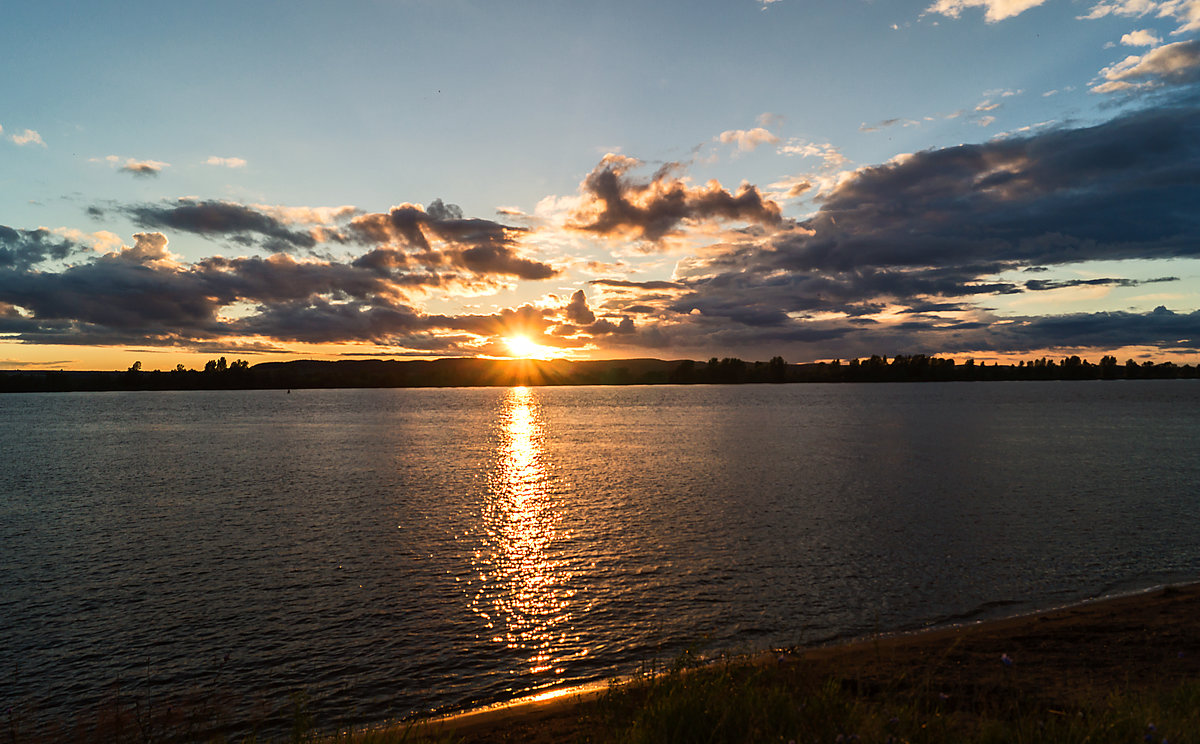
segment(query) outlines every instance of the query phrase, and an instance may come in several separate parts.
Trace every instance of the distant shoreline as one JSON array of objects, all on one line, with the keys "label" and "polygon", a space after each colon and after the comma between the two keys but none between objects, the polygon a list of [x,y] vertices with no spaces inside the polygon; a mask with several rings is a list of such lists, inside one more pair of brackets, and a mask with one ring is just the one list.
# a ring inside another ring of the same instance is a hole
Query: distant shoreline
[{"label": "distant shoreline", "polygon": [[1200,379],[1200,365],[1166,363],[1118,363],[1114,357],[1104,356],[1098,364],[1073,356],[1061,360],[1043,359],[1011,365],[959,363],[947,358],[899,355],[891,358],[876,356],[861,360],[790,364],[777,357],[767,362],[747,362],[736,358],[712,359],[708,361],[643,359],[597,360],[499,360],[472,358],[452,358],[433,360],[363,360],[267,362],[251,366],[239,360],[227,365],[225,358],[211,361],[204,370],[144,371],[139,364],[126,371],[0,371],[0,392],[52,392],[150,390],[216,390],[366,388],[475,387],[683,384],[760,384],[876,382],[908,382],[1169,379]]}]

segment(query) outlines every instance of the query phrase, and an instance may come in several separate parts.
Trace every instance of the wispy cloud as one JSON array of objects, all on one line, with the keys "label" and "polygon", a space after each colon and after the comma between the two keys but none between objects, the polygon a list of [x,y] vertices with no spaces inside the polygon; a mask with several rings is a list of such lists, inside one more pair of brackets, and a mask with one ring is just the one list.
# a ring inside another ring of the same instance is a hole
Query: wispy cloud
[{"label": "wispy cloud", "polygon": [[716,137],[716,140],[724,144],[734,144],[740,152],[749,152],[764,144],[773,144],[779,142],[779,137],[762,127],[758,127],[748,130],[726,130]]},{"label": "wispy cloud", "polygon": [[777,149],[777,153],[788,156],[797,156],[806,158],[813,157],[820,158],[828,168],[842,167],[849,162],[848,158],[841,153],[839,149],[830,143],[816,143],[797,138],[791,138]]},{"label": "wispy cloud", "polygon": [[35,145],[47,147],[41,136],[37,131],[30,129],[26,129],[20,134],[14,134],[10,137],[12,142],[20,146]]},{"label": "wispy cloud", "polygon": [[966,8],[985,8],[985,20],[991,24],[1019,14],[1029,9],[1042,5],[1047,0],[938,0],[926,9],[925,13],[935,13],[957,19]]},{"label": "wispy cloud", "polygon": [[859,128],[859,132],[870,133],[897,126],[908,127],[920,126],[920,122],[916,120],[903,118],[889,118],[873,124],[862,123]]},{"label": "wispy cloud", "polygon": [[1097,19],[1111,15],[1129,17],[1141,17],[1152,15],[1161,18],[1171,18],[1180,24],[1172,33],[1177,34],[1200,30],[1200,0],[1110,0],[1096,3],[1087,14],[1078,17],[1082,19]]},{"label": "wispy cloud", "polygon": [[120,172],[128,173],[136,177],[144,178],[157,177],[163,169],[170,167],[169,163],[161,161],[147,159],[125,158],[115,155],[109,155],[103,158],[91,158],[89,162],[106,163],[116,168]]},{"label": "wispy cloud", "polygon": [[237,157],[227,157],[211,156],[203,162],[208,165],[230,168],[232,169],[243,168],[248,164],[245,159]]}]

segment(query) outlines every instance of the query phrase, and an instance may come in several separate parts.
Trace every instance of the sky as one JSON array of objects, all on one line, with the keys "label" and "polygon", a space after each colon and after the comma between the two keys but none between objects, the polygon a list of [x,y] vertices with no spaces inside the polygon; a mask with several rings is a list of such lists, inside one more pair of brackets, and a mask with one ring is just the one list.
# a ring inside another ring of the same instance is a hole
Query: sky
[{"label": "sky", "polygon": [[216,356],[250,360],[536,355],[575,358],[782,358],[794,362],[915,353],[1006,362],[1068,354],[1196,363],[1200,330],[1200,0],[752,0],[583,3],[419,0],[164,3],[40,1],[5,4],[0,40],[0,369],[197,368]]}]

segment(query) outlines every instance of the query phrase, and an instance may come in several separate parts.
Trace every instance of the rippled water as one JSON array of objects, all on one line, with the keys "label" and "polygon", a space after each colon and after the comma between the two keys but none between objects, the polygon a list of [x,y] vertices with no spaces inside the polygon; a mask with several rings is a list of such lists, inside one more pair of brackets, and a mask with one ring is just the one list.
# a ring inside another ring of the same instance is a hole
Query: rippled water
[{"label": "rippled water", "polygon": [[247,716],[279,722],[294,691],[306,691],[321,721],[368,723],[435,708],[496,700],[552,685],[603,678],[696,647],[711,651],[807,643],[1016,611],[1200,575],[1200,511],[1196,507],[1200,385],[1189,381],[1144,382],[294,391],[51,394],[0,396],[0,618],[2,703],[44,718],[67,717],[122,694],[149,701],[230,696],[232,723]]}]

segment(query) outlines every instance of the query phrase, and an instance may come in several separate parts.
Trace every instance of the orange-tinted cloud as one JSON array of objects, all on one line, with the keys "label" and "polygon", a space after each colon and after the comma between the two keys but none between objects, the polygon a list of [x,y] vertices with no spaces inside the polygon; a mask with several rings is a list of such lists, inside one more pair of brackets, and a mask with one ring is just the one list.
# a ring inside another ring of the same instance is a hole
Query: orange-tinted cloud
[{"label": "orange-tinted cloud", "polygon": [[643,239],[654,243],[675,232],[684,224],[709,221],[738,222],[773,225],[782,221],[778,203],[763,197],[753,185],[744,184],[733,194],[713,179],[703,186],[693,187],[675,175],[678,165],[669,164],[661,168],[647,180],[637,180],[629,174],[641,162],[632,158],[611,154],[606,156],[581,185],[583,202],[572,215],[569,224],[574,229],[606,236]]}]

